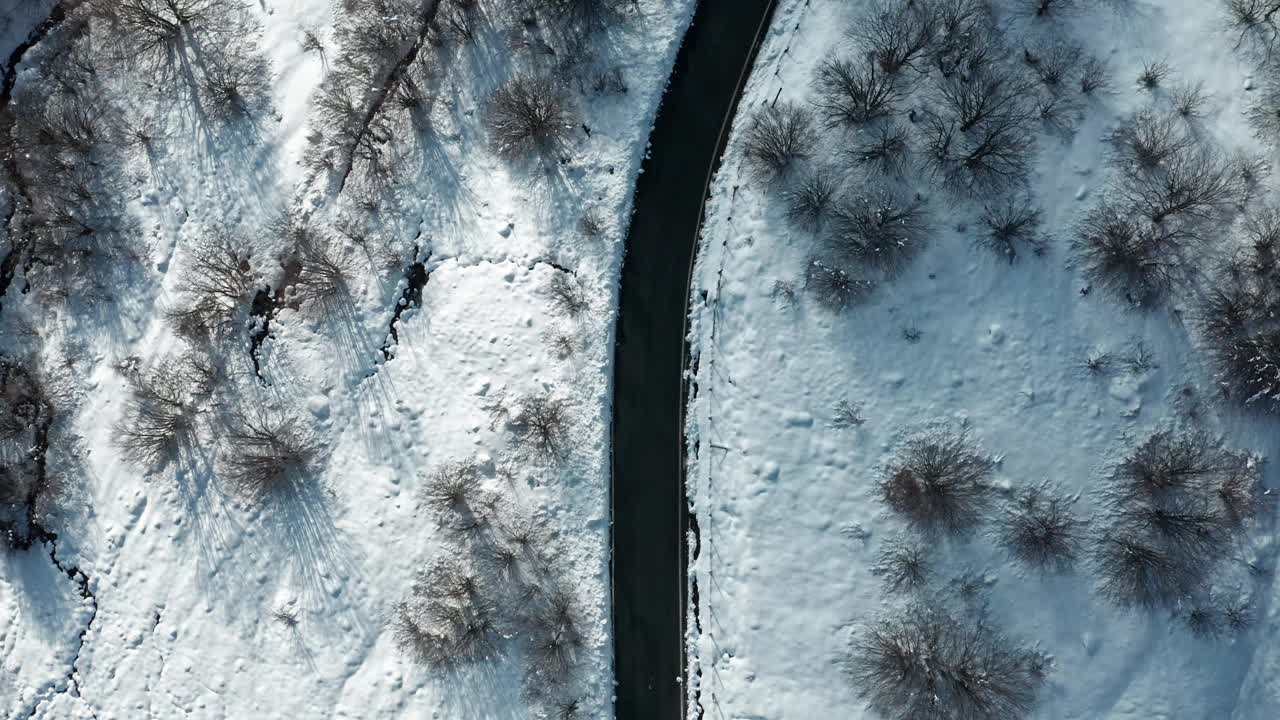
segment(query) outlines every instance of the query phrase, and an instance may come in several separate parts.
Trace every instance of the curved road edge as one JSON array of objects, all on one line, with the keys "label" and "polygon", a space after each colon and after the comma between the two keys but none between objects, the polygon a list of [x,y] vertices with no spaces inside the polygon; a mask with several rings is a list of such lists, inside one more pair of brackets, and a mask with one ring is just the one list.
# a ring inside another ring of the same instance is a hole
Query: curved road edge
[{"label": "curved road edge", "polygon": [[686,339],[692,271],[707,195],[724,151],[734,115],[775,6],[775,0],[701,0],[684,39],[650,138],[650,151],[637,182],[621,277],[615,365],[612,446],[612,588],[617,720],[686,720],[687,714],[686,670],[689,532],[696,529],[685,488],[685,412],[688,388],[685,378],[689,356]]}]

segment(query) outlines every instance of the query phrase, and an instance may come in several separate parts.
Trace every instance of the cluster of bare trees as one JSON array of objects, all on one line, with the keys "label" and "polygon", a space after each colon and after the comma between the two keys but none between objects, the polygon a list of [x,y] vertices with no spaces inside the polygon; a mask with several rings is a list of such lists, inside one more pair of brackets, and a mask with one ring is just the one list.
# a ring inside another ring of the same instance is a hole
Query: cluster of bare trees
[{"label": "cluster of bare trees", "polygon": [[885,469],[879,487],[882,500],[911,530],[883,542],[871,572],[881,579],[886,594],[907,596],[907,604],[863,625],[856,633],[845,658],[851,683],[883,717],[928,717],[985,720],[1026,717],[1033,710],[1050,665],[1047,657],[998,632],[987,612],[954,614],[948,607],[981,591],[982,581],[961,577],[950,584],[950,593],[938,590],[934,558],[942,539],[966,539],[980,529],[1014,562],[1043,574],[1068,573],[1083,563],[1093,572],[1099,597],[1121,607],[1172,612],[1197,637],[1209,639],[1247,629],[1252,615],[1249,594],[1224,591],[1223,573],[1234,560],[1236,545],[1271,508],[1270,494],[1262,485],[1259,457],[1229,449],[1203,433],[1166,430],[1151,434],[1110,467],[1094,497],[1098,514],[1087,521],[1075,511],[1078,499],[1047,482],[1009,490],[999,489],[993,479],[994,463],[967,431],[937,426],[907,437]]},{"label": "cluster of bare trees", "polygon": [[1202,295],[1196,323],[1210,359],[1218,373],[1220,388],[1227,397],[1270,413],[1280,408],[1280,326],[1276,319],[1280,309],[1280,267],[1277,256],[1280,240],[1280,210],[1269,206],[1252,209],[1238,224],[1238,231],[1235,237],[1237,248],[1213,277],[1210,286]]},{"label": "cluster of bare trees", "polygon": [[[826,57],[815,69],[808,103],[774,102],[756,109],[748,119],[742,142],[743,159],[753,175],[781,193],[788,220],[819,239],[806,271],[806,285],[820,303],[839,310],[871,296],[876,285],[903,272],[924,249],[934,230],[920,186],[929,184],[959,198],[1007,194],[1008,198],[988,203],[975,244],[1009,261],[1046,250],[1047,238],[1040,232],[1042,213],[1024,191],[1039,129],[1069,130],[1086,98],[1109,84],[1107,65],[1072,43],[1057,38],[1020,44],[999,31],[990,0],[879,0],[853,22],[847,35],[853,48]],[[1035,7],[1033,15],[1058,15],[1067,8],[1047,2]],[[817,151],[834,134],[839,134],[838,154]]]},{"label": "cluster of bare trees", "polygon": [[551,536],[539,518],[522,507],[513,479],[473,460],[443,462],[427,479],[422,491],[422,502],[431,510],[448,540],[447,548],[417,578],[407,596],[393,607],[389,622],[393,637],[403,653],[419,662],[439,668],[494,660],[518,646],[525,661],[525,691],[530,700],[552,711],[576,707],[580,701],[575,675],[584,638],[579,600],[565,582],[550,546]]},{"label": "cluster of bare trees", "polygon": [[1001,492],[992,481],[993,462],[966,433],[937,428],[908,437],[885,470],[879,486],[882,500],[918,534],[896,537],[884,543],[872,572],[882,578],[888,593],[906,593],[918,598],[927,595],[932,582],[930,552],[939,537],[964,538],[985,526],[987,535],[1013,561],[1044,574],[1071,572],[1083,559],[1095,575],[1100,596],[1118,606],[1170,610],[1182,617],[1195,634],[1208,637],[1226,629],[1241,629],[1247,621],[1248,603],[1240,598],[1213,594],[1215,582],[1234,556],[1235,545],[1273,505],[1263,484],[1259,457],[1227,448],[1204,433],[1166,430],[1149,435],[1109,469],[1095,496],[1098,513],[1091,521],[1078,516],[1075,507],[1078,498],[1067,496],[1049,482]]},{"label": "cluster of bare trees", "polygon": [[242,3],[217,0],[89,0],[85,11],[102,43],[104,59],[111,65],[146,69],[157,93],[179,92],[201,112],[224,124],[251,121],[269,107],[269,66],[256,46],[256,26]]},{"label": "cluster of bare trees", "polygon": [[133,225],[118,191],[119,109],[114,105],[86,47],[89,27],[82,18],[66,20],[28,59],[42,77],[57,78],[57,82],[18,84],[0,122],[0,141],[11,214],[6,225],[13,267],[22,269],[28,282],[46,297],[109,296],[112,276],[134,262]]},{"label": "cluster of bare trees", "polygon": [[1048,678],[1050,658],[1001,632],[989,618],[959,616],[935,605],[920,603],[885,614],[859,629],[850,646],[845,663],[851,682],[865,693],[871,707],[887,719],[945,718],[949,720],[991,720],[1027,717],[1036,706],[1039,693]]},{"label": "cluster of bare trees", "polygon": [[1121,606],[1171,609],[1196,614],[1187,618],[1196,634],[1210,634],[1206,614],[1214,604],[1210,592],[1216,572],[1232,558],[1233,541],[1252,526],[1257,517],[1269,508],[1268,495],[1261,484],[1260,458],[1226,449],[1206,436],[1196,433],[1160,431],[1147,438],[1111,469],[1101,492],[1102,519],[1091,557],[1103,597]]},{"label": "cluster of bare trees", "polygon": [[16,356],[0,355],[0,547],[25,548],[49,538],[48,520],[56,511],[67,487],[47,466],[51,428],[57,418],[57,409],[33,363]]}]

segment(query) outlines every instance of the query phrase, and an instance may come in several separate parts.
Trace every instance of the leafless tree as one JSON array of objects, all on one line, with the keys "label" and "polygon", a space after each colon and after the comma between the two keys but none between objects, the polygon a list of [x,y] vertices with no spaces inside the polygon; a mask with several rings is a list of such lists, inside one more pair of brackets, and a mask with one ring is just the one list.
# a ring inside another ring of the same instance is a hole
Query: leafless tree
[{"label": "leafless tree", "polygon": [[266,411],[243,411],[237,415],[222,436],[225,443],[222,455],[223,476],[232,492],[248,500],[260,502],[276,499],[282,494],[297,490],[312,471],[318,452],[316,441],[297,418],[289,415],[276,415]]},{"label": "leafless tree", "polygon": [[1235,45],[1236,49],[1246,46],[1250,50],[1261,54],[1263,62],[1270,62],[1273,49],[1280,34],[1276,16],[1280,11],[1280,0],[1226,0],[1228,26],[1238,33]]},{"label": "leafless tree", "polygon": [[200,356],[189,353],[179,357],[165,357],[148,364],[136,363],[125,366],[124,375],[130,389],[123,416],[114,428],[114,441],[128,460],[138,466],[148,468],[163,464],[174,453],[197,445],[196,421],[202,399],[207,398],[219,376],[218,370]]},{"label": "leafless tree", "polygon": [[871,573],[880,577],[887,593],[911,592],[924,589],[928,581],[930,566],[928,555],[928,549],[922,542],[905,537],[899,537],[885,543],[882,547]]},{"label": "leafless tree", "polygon": [[1045,42],[1034,47],[1023,48],[1023,60],[1043,85],[1052,92],[1060,92],[1070,84],[1072,78],[1080,68],[1083,51],[1079,45],[1059,40]]},{"label": "leafless tree", "polygon": [[809,231],[817,230],[830,213],[832,205],[839,190],[839,182],[834,174],[826,170],[818,169],[808,173],[785,193],[786,209],[787,218],[799,227]]},{"label": "leafless tree", "polygon": [[922,158],[928,170],[946,187],[954,191],[971,193],[1003,189],[1021,182],[1026,174],[1031,154],[1034,150],[1034,140],[1028,130],[1026,117],[1012,114],[1005,114],[980,122],[968,131],[963,130],[959,121],[949,117],[931,113],[926,115],[921,127],[924,143]]},{"label": "leafless tree", "polygon": [[986,618],[966,619],[920,602],[873,621],[855,634],[846,662],[848,674],[855,690],[865,695],[872,709],[888,720],[916,720],[922,718],[954,720],[1020,720],[1029,716],[1037,703],[1039,691],[1046,680],[1044,657],[1000,633]]},{"label": "leafless tree", "polygon": [[826,257],[812,257],[807,264],[805,276],[805,289],[813,294],[821,305],[836,312],[842,311],[869,298],[876,286],[875,282],[846,270],[837,259]]},{"label": "leafless tree", "polygon": [[748,166],[757,177],[770,182],[783,178],[792,170],[798,161],[809,156],[816,139],[809,111],[789,101],[774,105],[768,105],[754,112],[747,126],[743,143],[743,153]]},{"label": "leafless tree", "polygon": [[553,276],[550,283],[550,291],[552,306],[558,311],[575,317],[588,308],[590,303],[586,293],[573,276],[568,273],[557,271]]},{"label": "leafless tree", "polygon": [[1144,62],[1142,70],[1138,76],[1137,81],[1140,87],[1150,90],[1154,89],[1160,86],[1163,81],[1172,74],[1172,69],[1165,61],[1156,59]]},{"label": "leafless tree", "polygon": [[832,228],[828,240],[831,251],[868,270],[892,277],[904,270],[925,247],[930,229],[927,213],[919,200],[907,200],[888,190],[870,189],[842,197],[834,206]]},{"label": "leafless tree", "polygon": [[534,395],[523,398],[520,403],[520,411],[513,424],[518,448],[528,450],[548,459],[559,459],[565,450],[566,434],[569,428],[568,407],[563,400],[546,395]]},{"label": "leafless tree", "polygon": [[884,124],[870,130],[870,137],[856,144],[850,152],[850,158],[856,162],[870,164],[885,175],[898,176],[904,173],[910,164],[910,135],[906,128],[896,124]]},{"label": "leafless tree", "polygon": [[913,526],[925,532],[963,535],[981,524],[992,489],[988,480],[994,465],[966,433],[937,429],[909,437],[886,469],[879,486],[881,497],[892,510],[900,514]]},{"label": "leafless tree", "polygon": [[875,62],[845,58],[828,58],[819,65],[814,75],[815,106],[828,127],[855,126],[892,116],[901,97],[895,76],[880,69]]},{"label": "leafless tree", "polygon": [[1012,559],[1043,572],[1060,572],[1070,569],[1077,559],[1080,546],[1084,539],[1084,524],[1072,510],[1073,500],[1058,495],[1046,484],[1022,489],[1008,505],[996,523],[995,538]]},{"label": "leafless tree", "polygon": [[908,0],[881,0],[874,4],[867,16],[856,22],[849,34],[859,46],[871,55],[882,71],[891,75],[897,74],[908,68],[914,68],[924,57],[937,36],[939,19],[935,4]]},{"label": "leafless tree", "polygon": [[982,221],[985,229],[975,240],[975,245],[986,248],[1012,264],[1018,257],[1018,249],[1023,246],[1031,249],[1033,253],[1042,252],[1045,245],[1043,238],[1038,234],[1042,221],[1042,211],[1031,203],[1029,199],[1009,199],[1005,204],[985,207]]},{"label": "leafless tree", "polygon": [[499,155],[508,158],[517,158],[554,150],[567,141],[573,121],[566,94],[559,84],[547,77],[516,76],[498,89],[490,99],[487,111],[487,118],[493,144]]}]

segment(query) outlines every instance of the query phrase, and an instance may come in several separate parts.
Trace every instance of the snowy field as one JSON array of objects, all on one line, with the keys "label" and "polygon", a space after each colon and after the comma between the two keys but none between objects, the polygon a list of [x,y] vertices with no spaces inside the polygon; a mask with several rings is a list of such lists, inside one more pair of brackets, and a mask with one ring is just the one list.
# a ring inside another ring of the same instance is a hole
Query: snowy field
[{"label": "snowy field", "polygon": [[[0,717],[7,718],[608,718],[612,691],[608,542],[608,437],[614,314],[623,237],[652,119],[693,6],[691,0],[624,1],[609,16],[575,16],[572,3],[483,0],[213,0],[93,0],[79,4],[22,58],[4,116],[4,290],[0,297],[0,420],[0,532],[11,547],[0,555]],[[5,57],[44,16],[19,0],[0,25]]]},{"label": "snowy field", "polygon": [[1236,22],[1218,0],[1019,1],[918,3],[782,0],[753,73],[708,208],[692,295],[689,489],[698,525],[690,623],[690,717],[710,720],[852,718],[1274,718],[1280,703],[1275,536],[1268,488],[1277,484],[1275,291],[1271,246],[1279,237],[1268,173],[1280,140],[1268,2],[1238,2]]}]

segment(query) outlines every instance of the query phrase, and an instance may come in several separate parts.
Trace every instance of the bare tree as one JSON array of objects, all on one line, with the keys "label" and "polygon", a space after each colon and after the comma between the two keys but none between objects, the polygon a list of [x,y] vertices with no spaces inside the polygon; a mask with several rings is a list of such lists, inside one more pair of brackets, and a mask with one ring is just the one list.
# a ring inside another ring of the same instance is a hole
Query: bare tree
[{"label": "bare tree", "polygon": [[756,176],[770,182],[783,178],[793,169],[797,161],[809,156],[816,138],[810,113],[802,107],[789,102],[778,104],[764,106],[752,115],[745,132],[743,152],[747,165]]},{"label": "bare tree", "polygon": [[882,70],[876,62],[855,60],[848,58],[828,58],[819,65],[815,73],[813,85],[816,97],[814,103],[828,127],[859,125],[883,118],[891,117],[895,111],[895,106],[901,99],[896,79],[893,75]]},{"label": "bare tree", "polygon": [[834,217],[828,243],[834,253],[866,269],[891,277],[900,273],[925,247],[930,229],[927,214],[920,200],[906,200],[887,190],[872,189],[842,197],[833,210]]},{"label": "bare tree", "polygon": [[590,307],[590,303],[586,293],[573,276],[568,273],[557,271],[553,276],[550,283],[550,291],[552,306],[558,311],[575,317]]},{"label": "bare tree", "polygon": [[1026,117],[1013,114],[1005,114],[980,122],[968,131],[962,130],[959,120],[931,113],[926,115],[921,130],[924,137],[923,160],[932,175],[953,191],[970,193],[1003,189],[1021,182],[1026,174],[1031,154],[1034,150],[1034,141],[1028,130]]},{"label": "bare tree", "polygon": [[1038,652],[1018,646],[1017,642],[1004,636],[983,617],[969,619],[953,616],[944,610],[920,602],[880,618],[860,630],[852,641],[847,659],[847,669],[854,689],[865,695],[872,709],[889,720],[913,720],[924,718],[955,720],[1019,720],[1031,714],[1044,681],[1045,660]]},{"label": "bare tree", "polygon": [[1072,511],[1073,500],[1057,496],[1049,486],[1041,485],[1024,489],[1007,505],[996,526],[995,535],[997,541],[1012,559],[1041,571],[1061,572],[1070,569],[1077,559],[1080,544],[1083,540],[1083,523]]},{"label": "bare tree", "polygon": [[1043,251],[1045,244],[1038,231],[1042,223],[1042,211],[1033,205],[1029,199],[1009,199],[1005,204],[985,207],[982,220],[986,230],[975,239],[975,245],[983,247],[1012,263],[1017,259],[1019,246],[1025,246],[1037,254]]},{"label": "bare tree", "polygon": [[860,47],[870,54],[883,72],[893,75],[913,67],[924,57],[937,35],[939,18],[933,3],[914,2],[910,0],[881,0],[874,5],[869,14],[854,25],[850,35]]},{"label": "bare tree", "polygon": [[842,267],[840,262],[830,257],[812,257],[807,264],[805,276],[805,289],[813,294],[821,305],[836,312],[842,311],[869,298],[876,286],[875,282],[853,273]]},{"label": "bare tree", "polygon": [[880,577],[887,593],[911,592],[924,589],[928,581],[930,566],[928,555],[928,549],[922,542],[905,537],[898,537],[888,542],[882,547],[871,573]]},{"label": "bare tree", "polygon": [[548,459],[559,459],[565,450],[564,445],[569,424],[567,404],[562,400],[545,395],[534,395],[522,399],[520,403],[520,411],[513,424],[517,448],[530,450]]},{"label": "bare tree", "polygon": [[129,461],[144,468],[161,465],[175,452],[194,447],[197,443],[196,424],[200,401],[208,396],[219,375],[217,370],[197,355],[189,354],[179,357],[167,357],[145,365],[139,362],[122,366],[130,391],[123,416],[114,428],[114,441]]},{"label": "bare tree", "polygon": [[817,230],[828,216],[839,189],[839,180],[834,174],[826,170],[818,169],[808,173],[785,193],[786,209],[787,218],[799,227],[809,231]]},{"label": "bare tree", "polygon": [[507,158],[517,158],[557,150],[568,138],[573,119],[564,90],[557,82],[545,77],[516,76],[499,88],[489,100],[487,118],[493,143],[498,154]]},{"label": "bare tree", "polygon": [[313,468],[318,452],[318,447],[315,441],[297,418],[287,415],[273,415],[265,411],[240,412],[222,436],[226,444],[222,454],[224,477],[232,491],[243,498],[257,502],[268,501],[299,488]]},{"label": "bare tree", "polygon": [[870,138],[856,144],[850,152],[850,158],[856,162],[870,164],[885,175],[898,176],[904,173],[910,164],[910,134],[903,126],[894,124],[884,124],[870,130]]},{"label": "bare tree", "polygon": [[1134,210],[1105,201],[1090,211],[1078,227],[1071,243],[1073,262],[1090,282],[1136,306],[1151,306],[1163,300],[1182,273],[1182,252],[1190,237],[1177,226],[1153,224]]},{"label": "bare tree", "polygon": [[1263,62],[1270,62],[1273,49],[1280,34],[1276,16],[1280,11],[1280,0],[1226,0],[1228,26],[1238,33],[1235,45],[1236,49],[1246,46],[1251,50],[1261,54]]},{"label": "bare tree", "polygon": [[1072,78],[1080,68],[1083,50],[1079,45],[1058,40],[1044,42],[1034,48],[1025,48],[1023,52],[1023,61],[1046,88],[1055,93],[1062,91],[1070,84]]},{"label": "bare tree", "polygon": [[914,527],[929,533],[965,534],[981,524],[992,489],[988,481],[994,464],[971,440],[967,434],[938,429],[912,436],[903,443],[897,455],[889,464],[879,485],[881,497],[892,510],[902,515]]},{"label": "bare tree", "polygon": [[1120,127],[1112,134],[1111,141],[1115,154],[1115,162],[1134,166],[1141,172],[1151,172],[1189,151],[1194,147],[1196,141],[1176,117],[1146,107],[1134,115],[1131,121]]}]

